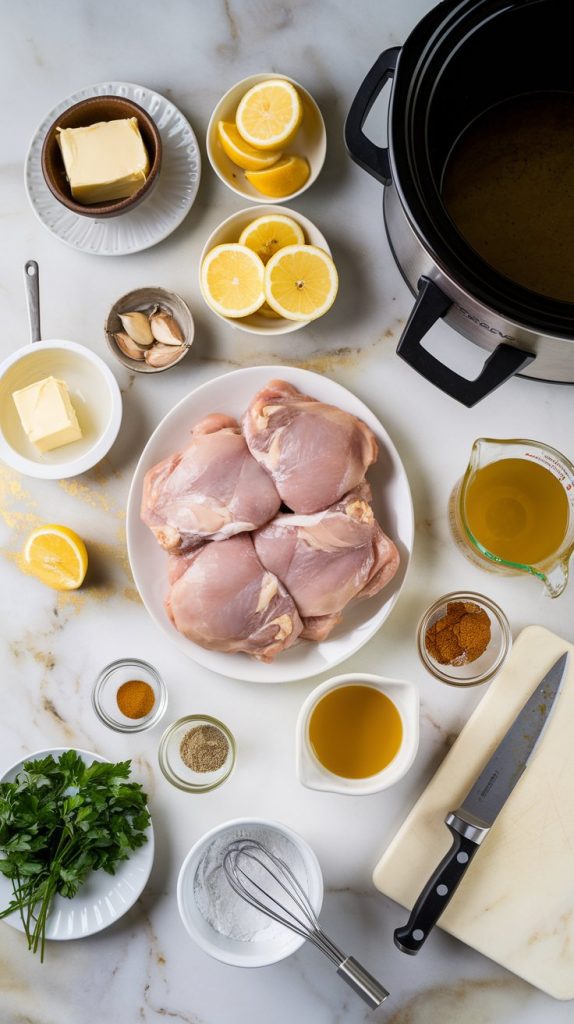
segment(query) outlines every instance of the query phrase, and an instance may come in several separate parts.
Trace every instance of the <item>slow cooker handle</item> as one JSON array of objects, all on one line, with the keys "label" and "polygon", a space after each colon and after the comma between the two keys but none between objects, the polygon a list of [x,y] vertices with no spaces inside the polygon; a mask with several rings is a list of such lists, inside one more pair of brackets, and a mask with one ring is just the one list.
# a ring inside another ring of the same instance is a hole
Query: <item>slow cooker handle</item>
[{"label": "slow cooker handle", "polygon": [[345,125],[345,141],[349,154],[356,163],[384,185],[391,185],[391,173],[388,149],[375,145],[363,132],[363,125],[374,103],[385,84],[394,74],[401,47],[393,47],[383,51],[364,79],[352,104]]},{"label": "slow cooker handle", "polygon": [[421,340],[437,320],[446,314],[452,302],[431,279],[423,276],[418,283],[418,297],[397,347],[397,354],[426,379],[451,397],[470,408],[487,396],[508,379],[531,363],[534,358],[533,354],[504,343],[499,344],[487,359],[479,375],[473,380],[468,380],[443,364],[422,346]]}]

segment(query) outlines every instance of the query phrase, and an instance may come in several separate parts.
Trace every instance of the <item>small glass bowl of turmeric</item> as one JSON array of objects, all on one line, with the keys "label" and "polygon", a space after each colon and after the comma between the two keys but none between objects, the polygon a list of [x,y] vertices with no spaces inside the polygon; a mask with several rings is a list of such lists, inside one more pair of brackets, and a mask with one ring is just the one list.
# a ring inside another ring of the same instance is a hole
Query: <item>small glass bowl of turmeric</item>
[{"label": "small glass bowl of turmeric", "polygon": [[127,733],[138,732],[151,728],[159,722],[167,708],[167,689],[163,680],[155,668],[142,660],[125,657],[106,666],[100,673],[95,682],[92,693],[92,704],[97,715],[104,724],[115,731]]},{"label": "small glass bowl of turmeric", "polygon": [[451,685],[468,686],[482,683],[492,678],[501,667],[509,652],[512,644],[512,635],[508,621],[502,609],[489,598],[475,592],[453,592],[443,596],[433,603],[423,615],[418,625],[417,640],[419,654],[427,670],[438,679]]}]

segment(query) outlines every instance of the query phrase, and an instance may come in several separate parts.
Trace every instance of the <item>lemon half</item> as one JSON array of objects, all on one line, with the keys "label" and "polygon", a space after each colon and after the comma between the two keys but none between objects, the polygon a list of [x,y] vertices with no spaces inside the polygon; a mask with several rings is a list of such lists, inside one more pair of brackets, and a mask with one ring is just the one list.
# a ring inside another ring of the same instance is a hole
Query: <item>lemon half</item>
[{"label": "lemon half", "polygon": [[237,318],[247,316],[259,309],[265,298],[263,287],[264,266],[258,255],[251,249],[237,243],[229,243],[216,246],[204,257],[201,270],[201,288],[207,302],[213,310],[226,317]]},{"label": "lemon half", "polygon": [[242,169],[255,171],[269,168],[282,157],[282,150],[270,150],[266,151],[258,150],[248,144],[239,133],[235,124],[231,122],[219,121],[217,127],[218,138],[224,151],[230,160]]},{"label": "lemon half", "polygon": [[244,245],[253,250],[265,264],[276,251],[288,245],[302,245],[306,242],[303,230],[297,222],[286,215],[270,214],[257,218],[247,225],[239,237],[239,244]]},{"label": "lemon half", "polygon": [[247,91],[242,98],[236,111],[236,125],[240,134],[247,143],[257,149],[277,149],[289,143],[294,136],[302,120],[303,110],[299,94],[292,84],[283,79],[270,79],[257,84]]},{"label": "lemon half", "polygon": [[49,524],[33,531],[28,537],[23,550],[23,558],[27,570],[44,584],[58,591],[72,590],[80,587],[84,580],[88,564],[88,554],[83,540],[72,530],[67,527],[54,524]]},{"label": "lemon half", "polygon": [[333,305],[338,289],[338,275],[333,261],[329,255],[317,247],[309,245],[293,245],[280,249],[271,258],[265,268],[265,298],[270,307],[282,316],[290,320],[307,321],[320,317]]},{"label": "lemon half", "polygon": [[281,316],[270,307],[267,302],[264,302],[262,306],[258,309],[257,313],[268,319],[281,319]]}]

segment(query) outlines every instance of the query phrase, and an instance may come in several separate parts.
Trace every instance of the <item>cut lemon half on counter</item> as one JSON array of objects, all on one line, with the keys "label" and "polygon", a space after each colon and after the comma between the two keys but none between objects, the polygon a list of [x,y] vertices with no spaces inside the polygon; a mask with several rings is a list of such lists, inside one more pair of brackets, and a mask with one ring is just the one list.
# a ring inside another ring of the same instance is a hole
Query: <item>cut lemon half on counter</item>
[{"label": "cut lemon half on counter", "polygon": [[240,134],[249,145],[258,149],[277,149],[287,144],[294,136],[301,122],[303,115],[301,100],[297,91],[291,83],[282,79],[270,79],[257,84],[247,91],[242,98],[236,111],[236,125]]},{"label": "cut lemon half on counter", "polygon": [[270,259],[265,268],[265,298],[270,307],[286,319],[304,321],[316,319],[328,311],[335,299],[338,288],[338,275],[332,259],[327,253],[317,247],[309,245],[294,245],[280,249]]},{"label": "cut lemon half on counter", "polygon": [[213,310],[225,317],[236,318],[247,316],[259,309],[265,299],[263,287],[264,266],[258,255],[251,249],[237,243],[229,243],[216,246],[204,257],[201,270],[201,287],[206,300]]},{"label": "cut lemon half on counter", "polygon": [[88,564],[88,554],[83,540],[72,530],[67,527],[53,524],[49,524],[33,531],[29,536],[24,547],[23,556],[26,570],[46,585],[58,591],[73,590],[79,588],[84,581]]},{"label": "cut lemon half on counter", "polygon": [[217,127],[218,138],[225,153],[231,161],[242,169],[256,171],[268,168],[280,159],[282,155],[282,150],[271,150],[265,151],[256,149],[245,141],[237,129],[236,125],[231,122],[219,121]]},{"label": "cut lemon half on counter", "polygon": [[307,159],[303,157],[293,155],[284,157],[268,169],[259,171],[246,171],[245,176],[252,185],[261,193],[272,198],[284,198],[300,190],[306,182],[310,174],[310,168]]},{"label": "cut lemon half on counter", "polygon": [[256,252],[264,264],[280,249],[289,245],[303,245],[305,241],[304,232],[298,223],[287,215],[269,214],[255,219],[244,229],[239,238],[239,244],[246,246]]}]

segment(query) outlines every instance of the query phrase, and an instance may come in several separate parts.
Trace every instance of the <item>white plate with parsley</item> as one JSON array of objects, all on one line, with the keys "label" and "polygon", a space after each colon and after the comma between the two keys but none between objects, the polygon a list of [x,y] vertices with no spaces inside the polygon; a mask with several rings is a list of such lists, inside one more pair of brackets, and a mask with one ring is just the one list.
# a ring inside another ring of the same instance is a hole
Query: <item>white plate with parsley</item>
[{"label": "white plate with parsley", "polygon": [[[141,787],[129,779],[129,762],[114,765],[98,755],[87,751],[63,748],[52,748],[34,753],[13,765],[3,774],[0,783],[12,783],[22,773],[18,787],[0,785],[0,912],[5,910],[18,891],[22,906],[3,918],[11,926],[27,934],[30,948],[43,957],[45,940],[66,940],[87,937],[111,925],[130,909],[142,892],[150,875],[154,852],[154,834],[147,807],[147,798]],[[60,893],[66,886],[77,891],[70,897]],[[50,896],[56,883],[61,890]],[[25,764],[30,765],[26,775],[22,771]]]}]

